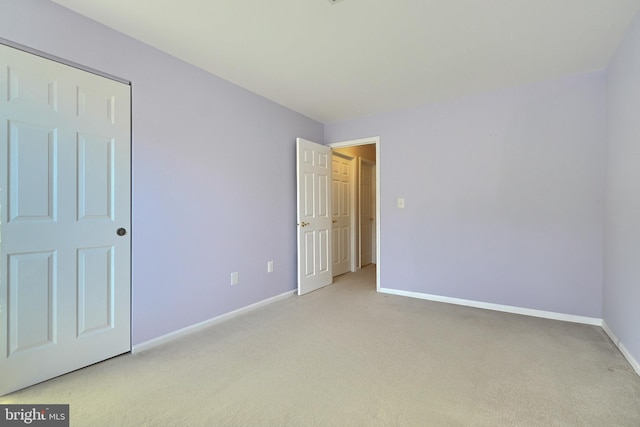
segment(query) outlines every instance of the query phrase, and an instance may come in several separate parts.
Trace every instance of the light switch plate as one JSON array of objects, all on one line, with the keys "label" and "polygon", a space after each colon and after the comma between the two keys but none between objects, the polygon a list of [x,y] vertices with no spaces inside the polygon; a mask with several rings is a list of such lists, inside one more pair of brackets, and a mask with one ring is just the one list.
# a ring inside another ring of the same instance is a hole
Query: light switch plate
[{"label": "light switch plate", "polygon": [[405,208],[405,199],[403,198],[398,198],[397,201],[397,207],[402,209]]}]

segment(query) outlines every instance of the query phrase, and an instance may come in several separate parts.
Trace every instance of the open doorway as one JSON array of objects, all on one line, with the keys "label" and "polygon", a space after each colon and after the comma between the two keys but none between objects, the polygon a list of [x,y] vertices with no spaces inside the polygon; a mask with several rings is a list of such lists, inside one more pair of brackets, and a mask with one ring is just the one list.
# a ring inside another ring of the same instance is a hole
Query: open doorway
[{"label": "open doorway", "polygon": [[[339,206],[344,206],[347,200],[350,206],[348,219],[343,214],[347,213],[347,209],[333,209],[334,240],[335,244],[333,248],[334,259],[340,266],[336,271],[338,275],[348,271],[355,272],[364,267],[370,268],[374,267],[376,271],[376,291],[380,289],[380,149],[380,143],[379,136],[327,144],[333,151],[334,165],[338,167],[341,173],[334,175],[334,189],[349,185],[350,191],[338,191]],[[348,257],[349,268],[345,270],[345,263]],[[344,255],[348,248],[349,256]],[[348,173],[349,177],[345,178]]]}]

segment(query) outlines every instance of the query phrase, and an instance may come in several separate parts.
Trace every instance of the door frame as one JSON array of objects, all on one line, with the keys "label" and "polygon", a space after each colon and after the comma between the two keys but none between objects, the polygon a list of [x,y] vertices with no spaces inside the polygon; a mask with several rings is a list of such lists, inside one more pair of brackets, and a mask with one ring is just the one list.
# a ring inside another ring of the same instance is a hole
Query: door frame
[{"label": "door frame", "polygon": [[350,255],[349,272],[355,272],[359,269],[358,254],[358,246],[356,243],[357,238],[356,227],[358,226],[359,222],[356,217],[357,195],[357,190],[356,186],[357,180],[356,174],[358,173],[356,159],[355,157],[341,152],[334,151],[332,146],[332,155],[335,155],[349,161],[349,166],[351,177],[349,185],[350,195],[348,203],[351,212],[349,246]]},{"label": "door frame", "polygon": [[132,86],[131,80],[126,79],[109,73],[68,60],[28,46],[0,37],[0,44],[23,51],[23,52],[28,53],[65,65],[103,77],[121,83]]},{"label": "door frame", "polygon": [[380,167],[381,162],[380,137],[378,136],[364,138],[337,142],[326,144],[331,148],[342,148],[363,145],[375,144],[376,160],[374,169],[375,175],[376,214],[376,291],[380,293],[381,285],[381,229],[381,221],[380,208],[381,204],[380,191],[381,186],[380,185],[381,180]]},{"label": "door frame", "polygon": [[[360,156],[358,164],[358,235],[358,253],[359,267],[362,268],[362,231],[363,227],[362,218],[361,211],[362,213],[362,174],[363,164],[369,165],[367,166],[372,168],[372,175],[375,180],[376,163],[361,157]],[[371,263],[375,263],[375,257],[374,253],[376,252],[372,246]],[[372,182],[371,187],[376,187]],[[377,224],[377,218],[376,220],[376,226]],[[372,236],[374,234],[372,231]],[[377,243],[376,246],[377,249]]]}]

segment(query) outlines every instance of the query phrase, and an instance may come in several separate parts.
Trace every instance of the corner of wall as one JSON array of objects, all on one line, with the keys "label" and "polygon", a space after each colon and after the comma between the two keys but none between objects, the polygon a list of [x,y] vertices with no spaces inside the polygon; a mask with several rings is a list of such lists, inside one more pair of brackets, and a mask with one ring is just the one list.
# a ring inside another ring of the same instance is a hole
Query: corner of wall
[{"label": "corner of wall", "polygon": [[640,364],[620,341],[607,324],[605,320],[603,322],[602,328],[622,354],[627,360],[638,375],[640,376]]}]

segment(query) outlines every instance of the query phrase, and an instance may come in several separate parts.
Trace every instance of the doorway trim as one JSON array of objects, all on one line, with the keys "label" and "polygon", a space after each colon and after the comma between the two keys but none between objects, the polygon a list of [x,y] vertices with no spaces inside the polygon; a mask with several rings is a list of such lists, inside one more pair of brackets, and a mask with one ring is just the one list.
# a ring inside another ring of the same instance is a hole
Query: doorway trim
[{"label": "doorway trim", "polygon": [[[363,195],[362,188],[362,177],[363,165],[366,165],[372,168],[372,173],[375,180],[375,171],[376,163],[366,159],[359,157],[358,168],[359,177],[358,178],[358,227],[358,245],[359,249],[358,253],[359,267],[362,268],[363,261],[362,260],[362,254],[363,250],[362,237],[363,224],[362,217]],[[375,250],[371,247],[371,263],[376,264],[375,259]],[[376,219],[376,225],[378,223]],[[373,182],[371,185],[374,186]]]},{"label": "doorway trim", "polygon": [[381,204],[380,191],[381,186],[380,185],[381,180],[380,167],[381,162],[380,137],[378,136],[364,138],[344,141],[326,144],[331,148],[342,148],[362,145],[375,144],[376,160],[375,164],[376,198],[376,281],[376,291],[380,293],[381,285],[381,246],[380,242],[381,238],[381,221],[380,208]]}]

